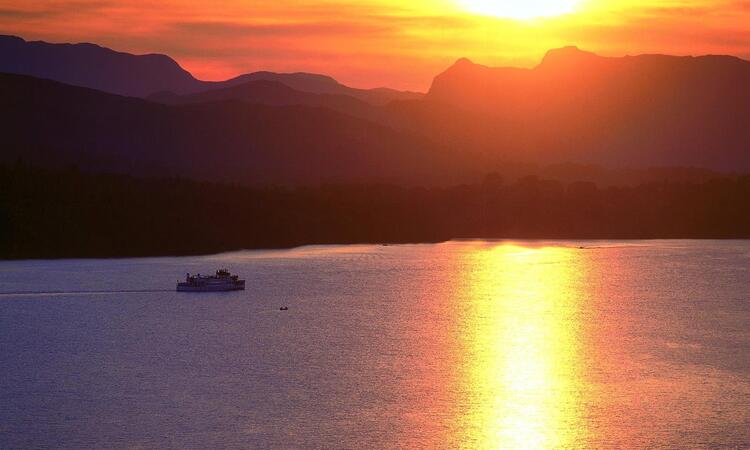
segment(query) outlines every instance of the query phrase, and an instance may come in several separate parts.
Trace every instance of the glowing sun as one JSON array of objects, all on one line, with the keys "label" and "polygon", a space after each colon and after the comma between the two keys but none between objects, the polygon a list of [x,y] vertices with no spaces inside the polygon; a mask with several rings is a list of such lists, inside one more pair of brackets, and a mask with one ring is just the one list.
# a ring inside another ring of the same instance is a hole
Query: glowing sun
[{"label": "glowing sun", "polygon": [[484,15],[523,20],[561,15],[574,12],[581,0],[458,0],[463,8],[473,13]]}]

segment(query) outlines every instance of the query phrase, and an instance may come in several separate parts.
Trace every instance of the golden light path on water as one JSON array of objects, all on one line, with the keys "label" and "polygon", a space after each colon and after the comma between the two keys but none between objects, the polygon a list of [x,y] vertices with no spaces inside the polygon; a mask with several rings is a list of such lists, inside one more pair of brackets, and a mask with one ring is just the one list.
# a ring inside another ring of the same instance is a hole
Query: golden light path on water
[{"label": "golden light path on water", "polygon": [[467,416],[460,420],[463,436],[459,439],[463,445],[481,448],[555,448],[581,445],[585,441],[586,429],[581,407],[583,387],[582,374],[583,362],[579,329],[582,293],[571,287],[577,278],[582,276],[580,253],[571,248],[557,247],[526,248],[510,244],[478,249],[468,255],[466,280],[470,307],[462,325],[465,358],[462,390],[468,398]]}]

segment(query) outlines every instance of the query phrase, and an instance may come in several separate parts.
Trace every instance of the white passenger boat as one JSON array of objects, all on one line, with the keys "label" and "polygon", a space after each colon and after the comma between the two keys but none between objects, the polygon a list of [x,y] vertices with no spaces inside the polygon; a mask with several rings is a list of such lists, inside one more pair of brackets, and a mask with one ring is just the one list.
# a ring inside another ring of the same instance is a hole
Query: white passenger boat
[{"label": "white passenger boat", "polygon": [[233,275],[226,269],[221,269],[216,271],[215,275],[191,275],[188,273],[184,282],[178,282],[176,290],[182,292],[211,292],[222,291],[245,290],[245,280],[240,280],[238,275]]}]

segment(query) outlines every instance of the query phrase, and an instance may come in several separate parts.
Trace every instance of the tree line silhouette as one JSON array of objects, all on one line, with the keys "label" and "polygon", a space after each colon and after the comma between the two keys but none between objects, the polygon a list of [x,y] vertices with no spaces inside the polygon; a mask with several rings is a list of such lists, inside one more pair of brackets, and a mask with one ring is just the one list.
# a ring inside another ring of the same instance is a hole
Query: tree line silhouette
[{"label": "tree line silhouette", "polygon": [[654,238],[750,238],[750,176],[721,177],[704,182],[655,182],[634,186],[600,188],[591,182],[564,183],[530,176],[508,183],[495,173],[474,184],[431,188],[409,187],[382,184],[324,185],[313,187],[252,187],[174,179],[138,178],[120,175],[83,173],[77,170],[46,170],[18,164],[0,166],[0,258],[110,257],[199,254],[238,249],[277,248],[314,244],[435,242],[455,238],[641,239]]}]

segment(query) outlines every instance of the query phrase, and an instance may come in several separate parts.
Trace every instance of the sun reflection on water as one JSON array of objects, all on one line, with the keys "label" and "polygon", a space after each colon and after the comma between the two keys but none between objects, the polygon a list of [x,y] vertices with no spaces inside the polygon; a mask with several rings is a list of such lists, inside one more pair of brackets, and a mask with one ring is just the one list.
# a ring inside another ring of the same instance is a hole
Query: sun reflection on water
[{"label": "sun reflection on water", "polygon": [[581,409],[583,386],[581,379],[583,362],[579,329],[582,293],[572,288],[575,279],[582,274],[580,258],[574,254],[575,250],[561,247],[527,248],[509,245],[481,248],[468,256],[466,279],[469,306],[464,312],[462,331],[465,371],[462,389],[467,400],[466,416],[460,419],[463,445],[484,448],[555,448],[577,446],[585,441],[586,428]]}]

